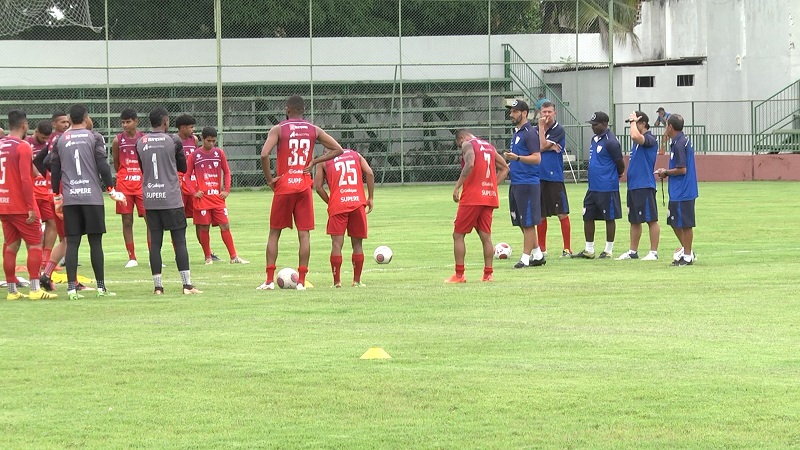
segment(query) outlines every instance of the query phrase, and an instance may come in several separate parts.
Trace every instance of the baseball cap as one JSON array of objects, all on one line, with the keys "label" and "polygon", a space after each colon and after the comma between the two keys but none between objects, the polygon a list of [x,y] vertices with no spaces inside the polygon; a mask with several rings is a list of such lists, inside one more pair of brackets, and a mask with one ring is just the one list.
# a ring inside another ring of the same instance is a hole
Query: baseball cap
[{"label": "baseball cap", "polygon": [[519,111],[528,111],[529,113],[529,108],[528,104],[524,101],[519,99],[514,99],[514,100],[506,105],[506,108],[511,109],[515,109]]},{"label": "baseball cap", "polygon": [[593,113],[591,117],[587,122],[588,123],[593,124],[604,123],[608,123],[609,121],[609,117],[606,113],[599,111],[594,113]]}]

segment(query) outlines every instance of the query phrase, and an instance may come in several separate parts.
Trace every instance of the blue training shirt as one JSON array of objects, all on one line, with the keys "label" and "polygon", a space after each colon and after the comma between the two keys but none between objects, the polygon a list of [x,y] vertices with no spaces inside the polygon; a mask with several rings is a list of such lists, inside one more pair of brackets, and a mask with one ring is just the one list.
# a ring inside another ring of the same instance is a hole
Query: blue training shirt
[{"label": "blue training shirt", "polygon": [[634,142],[629,163],[627,170],[627,180],[628,190],[647,188],[656,189],[656,182],[654,172],[659,145],[656,139],[648,129],[644,134],[644,143],[640,145]]},{"label": "blue training shirt", "polygon": [[[538,136],[538,128],[534,127],[528,122],[516,131],[512,137],[510,148],[510,152],[520,156],[525,156],[540,152],[540,148]],[[529,164],[519,161],[513,160],[509,162],[509,174],[511,185],[530,184],[540,184],[539,179],[539,165]]]},{"label": "blue training shirt", "polygon": [[669,191],[670,201],[687,201],[696,199],[699,195],[695,164],[694,151],[693,145],[688,137],[681,131],[675,136],[670,145],[670,156],[669,169],[685,167],[687,172],[683,175],[679,175],[669,176]]},{"label": "blue training shirt", "polygon": [[546,140],[559,145],[562,151],[545,150],[541,152],[541,162],[539,170],[539,176],[540,180],[547,181],[564,182],[563,163],[563,158],[566,140],[566,135],[564,127],[560,123],[556,122],[545,132]]},{"label": "blue training shirt", "polygon": [[589,160],[588,171],[589,191],[600,192],[613,192],[619,190],[619,177],[616,162],[622,159],[622,153],[620,143],[614,134],[608,128],[603,134],[593,136],[590,143]]}]

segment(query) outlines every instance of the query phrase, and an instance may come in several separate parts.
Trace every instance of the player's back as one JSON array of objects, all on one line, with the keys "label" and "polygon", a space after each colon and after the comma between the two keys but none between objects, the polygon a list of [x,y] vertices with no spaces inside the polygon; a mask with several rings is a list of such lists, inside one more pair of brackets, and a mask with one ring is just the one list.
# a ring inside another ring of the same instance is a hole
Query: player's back
[{"label": "player's back", "polygon": [[497,177],[495,165],[496,148],[488,142],[475,137],[469,141],[472,146],[472,150],[474,155],[474,165],[470,173],[464,183],[459,203],[465,205],[479,205],[497,207],[499,206],[499,200],[497,192]]},{"label": "player's back", "polygon": [[28,174],[32,172],[32,165],[28,165],[28,161],[32,161],[32,151],[29,143],[10,136],[0,138],[0,215],[27,214],[32,205],[27,205],[22,189],[21,160],[27,165]]},{"label": "player's back", "polygon": [[137,151],[138,157],[141,162],[142,178],[142,187],[145,209],[152,210],[174,209],[183,207],[183,200],[181,194],[181,184],[180,177],[177,171],[176,156],[178,152],[183,152],[183,147],[180,139],[176,136],[161,132],[152,132],[144,135],[137,141]]},{"label": "player's back", "polygon": [[[44,174],[37,175],[34,179],[34,194],[36,199],[48,200],[51,198],[52,194],[50,179],[50,173],[48,169]],[[32,146],[32,155],[34,156],[51,142],[49,137],[44,143],[39,143],[35,138],[35,136],[31,135],[24,140]]]},{"label": "player's back", "polygon": [[288,119],[279,123],[280,129],[280,136],[277,147],[277,174],[280,178],[276,182],[275,194],[285,194],[301,192],[311,188],[313,183],[310,175],[305,173],[304,170],[312,159],[314,146],[317,139],[316,126],[310,122],[303,119]]},{"label": "player's back", "polygon": [[116,137],[119,147],[118,161],[119,163],[119,169],[117,173],[117,182],[116,189],[126,194],[140,194],[142,187],[142,177],[136,149],[137,141],[145,134],[138,130],[133,137],[129,136],[124,132],[117,135]]},{"label": "player's back", "polygon": [[324,163],[325,167],[326,181],[330,190],[328,209],[330,216],[352,211],[366,204],[361,166],[361,157],[359,153],[351,149],[344,149],[344,153]]},{"label": "player's back", "polygon": [[106,158],[106,152],[105,141],[99,133],[86,129],[71,129],[62,134],[55,142],[54,152],[57,152],[61,171],[61,190],[64,205],[103,205],[103,194],[97,166],[97,158]]}]

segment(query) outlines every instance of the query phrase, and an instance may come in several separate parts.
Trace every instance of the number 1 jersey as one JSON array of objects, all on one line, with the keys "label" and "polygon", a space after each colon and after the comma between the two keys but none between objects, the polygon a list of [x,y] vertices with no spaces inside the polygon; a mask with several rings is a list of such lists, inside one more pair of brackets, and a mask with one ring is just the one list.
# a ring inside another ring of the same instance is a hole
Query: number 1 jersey
[{"label": "number 1 jersey", "polygon": [[313,149],[317,138],[315,125],[303,119],[288,119],[279,123],[280,129],[280,136],[277,148],[277,170],[276,175],[280,177],[276,183],[275,194],[284,194],[299,193],[311,188],[313,182],[310,175],[303,172],[313,156]]},{"label": "number 1 jersey", "polygon": [[325,161],[326,180],[330,190],[328,206],[328,212],[330,216],[351,212],[362,206],[366,205],[366,198],[362,181],[361,158],[358,153],[350,149],[345,149],[343,154],[331,160]]}]

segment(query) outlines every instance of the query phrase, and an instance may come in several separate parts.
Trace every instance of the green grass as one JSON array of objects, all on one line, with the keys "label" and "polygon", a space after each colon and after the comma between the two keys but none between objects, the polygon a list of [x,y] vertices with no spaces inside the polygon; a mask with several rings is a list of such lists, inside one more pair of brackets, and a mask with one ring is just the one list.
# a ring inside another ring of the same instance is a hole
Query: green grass
[{"label": "green grass", "polygon": [[[787,448],[800,446],[800,330],[799,259],[800,183],[765,183],[704,183],[697,203],[696,266],[681,268],[668,266],[677,241],[663,221],[660,262],[550,259],[545,267],[514,271],[514,260],[497,262],[494,284],[479,284],[481,261],[477,236],[468,236],[467,285],[441,284],[452,272],[452,222],[455,211],[450,186],[378,187],[367,249],[388,244],[396,253],[391,265],[379,266],[368,257],[363,278],[367,289],[331,289],[324,207],[318,202],[309,278],[317,287],[306,291],[255,292],[263,277],[269,192],[234,192],[228,203],[239,254],[254,262],[250,266],[205,265],[193,232],[189,235],[193,279],[204,295],[181,297],[174,261],[165,272],[167,296],[153,298],[141,222],[136,223],[141,267],[127,270],[118,217],[108,213],[105,243],[108,286],[119,295],[107,300],[0,302],[0,448],[267,448]],[[522,235],[509,225],[505,200],[495,215],[494,240],[511,243],[517,257]],[[575,249],[584,243],[579,211],[586,185],[569,185]],[[285,231],[277,266],[297,266],[296,234]],[[381,346],[393,359],[369,362],[357,358],[371,346]],[[619,221],[615,255],[627,249],[628,225]],[[550,254],[560,253],[560,230],[551,222]],[[211,241],[216,254],[227,254],[216,231]],[[88,249],[82,248],[82,274],[89,276]],[[352,272],[346,261],[342,279],[349,281]]]}]

